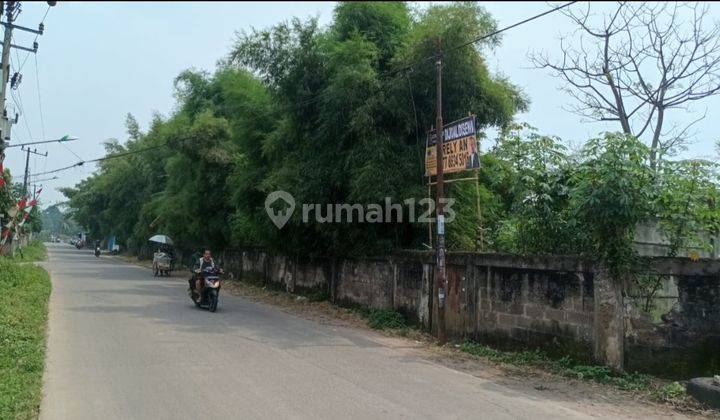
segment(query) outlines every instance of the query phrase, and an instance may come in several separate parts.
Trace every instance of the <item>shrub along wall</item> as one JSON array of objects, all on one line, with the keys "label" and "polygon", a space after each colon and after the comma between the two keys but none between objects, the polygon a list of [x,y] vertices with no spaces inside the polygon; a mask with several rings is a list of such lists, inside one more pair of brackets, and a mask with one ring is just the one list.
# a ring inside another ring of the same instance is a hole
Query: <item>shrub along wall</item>
[{"label": "shrub along wall", "polygon": [[[512,255],[469,253],[449,253],[447,257],[446,328],[453,339],[471,339],[503,347],[533,346],[558,354],[570,354],[581,359],[594,359],[618,370],[642,371],[678,377],[716,373],[720,364],[717,350],[720,346],[720,260],[692,261],[680,258],[652,258],[644,265],[653,273],[671,275],[679,289],[677,305],[657,322],[651,322],[635,308],[631,299],[623,298],[619,285],[594,264],[575,257],[545,256],[523,257]],[[296,293],[323,292],[335,303],[381,309],[394,309],[425,330],[435,332],[437,308],[433,252],[400,251],[385,258],[354,260],[304,259],[268,253],[260,249],[225,251],[221,257],[227,273],[236,278],[249,278]]]}]

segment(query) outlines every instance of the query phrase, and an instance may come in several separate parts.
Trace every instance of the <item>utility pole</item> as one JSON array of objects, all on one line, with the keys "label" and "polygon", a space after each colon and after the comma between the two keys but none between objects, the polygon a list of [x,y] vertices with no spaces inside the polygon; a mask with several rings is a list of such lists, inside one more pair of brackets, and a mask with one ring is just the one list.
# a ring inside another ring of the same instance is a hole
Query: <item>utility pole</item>
[{"label": "utility pole", "polygon": [[0,164],[4,161],[5,140],[10,138],[10,130],[11,124],[7,117],[6,105],[7,85],[9,78],[9,61],[12,37],[12,23],[14,19],[14,14],[16,6],[16,1],[6,1],[5,13],[6,17],[6,23],[4,31],[4,36],[1,62],[2,78],[0,89]]},{"label": "utility pole", "polygon": [[[4,28],[4,33],[3,46],[0,65],[2,74],[2,79],[0,82],[0,165],[5,158],[4,151],[6,147],[5,141],[10,139],[10,131],[13,122],[16,122],[17,118],[13,121],[8,119],[6,107],[7,93],[7,84],[10,79],[9,74],[9,61],[11,47],[32,53],[37,53],[38,47],[37,36],[44,34],[44,25],[42,21],[38,26],[38,30],[14,24],[14,22],[21,9],[20,1],[0,1],[0,13],[5,12],[5,21],[1,23]],[[12,35],[13,29],[15,29],[36,34],[36,37],[31,48],[12,44]],[[56,5],[56,1],[47,1],[48,6],[52,7]],[[4,4],[5,10],[1,10]]]},{"label": "utility pole", "polygon": [[24,176],[23,189],[23,197],[27,197],[27,190],[29,174],[29,159],[31,153],[41,156],[47,156],[48,152],[42,153],[37,152],[37,149],[32,150],[28,147],[27,149],[23,147],[22,150],[27,152]]},{"label": "utility pole", "polygon": [[442,51],[440,41],[438,41],[438,54],[436,62],[437,79],[436,82],[436,109],[437,113],[436,120],[436,153],[437,157],[436,164],[437,169],[436,184],[437,241],[436,258],[436,281],[438,293],[437,318],[437,325],[438,341],[443,345],[447,340],[445,318],[446,276],[445,257],[445,229],[444,208],[443,204],[444,196],[444,168],[443,145],[444,135],[442,113],[442,66],[443,62]]}]

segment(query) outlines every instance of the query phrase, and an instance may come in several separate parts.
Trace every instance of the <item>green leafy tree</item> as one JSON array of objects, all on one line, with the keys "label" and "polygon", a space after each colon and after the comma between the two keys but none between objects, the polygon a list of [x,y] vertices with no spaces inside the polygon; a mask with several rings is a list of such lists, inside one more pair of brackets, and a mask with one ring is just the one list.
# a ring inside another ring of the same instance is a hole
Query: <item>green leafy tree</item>
[{"label": "green leafy tree", "polygon": [[[427,195],[423,177],[424,146],[419,134],[429,129],[434,119],[434,64],[426,57],[435,53],[435,40],[439,38],[458,44],[492,29],[495,23],[485,10],[467,2],[432,7],[414,19],[404,4],[372,3],[340,3],[335,13],[335,23],[326,31],[319,29],[315,20],[301,22],[296,20],[265,30],[242,34],[231,54],[231,62],[251,69],[262,77],[282,113],[273,131],[265,138],[263,148],[270,162],[265,185],[267,191],[282,190],[290,192],[298,202],[325,205],[337,203],[382,203],[386,196],[397,202],[412,198],[419,200]],[[479,48],[466,48],[446,53],[444,102],[448,121],[475,111],[480,127],[508,124],[517,110],[525,108],[526,102],[516,88],[501,79],[491,77],[484,63]],[[323,225],[302,223],[298,215],[283,230],[269,237],[274,246],[293,253],[307,248],[317,253],[338,255],[377,252],[404,246],[419,246],[426,233],[424,227],[406,222],[357,226],[342,224]],[[475,186],[452,187],[454,197],[463,203],[456,225],[448,226],[449,243],[458,247],[473,246],[476,234]],[[401,70],[412,62],[412,74]],[[493,45],[499,41],[495,39],[486,45]],[[250,218],[241,218],[248,225]]]},{"label": "green leafy tree", "polygon": [[652,194],[654,179],[654,174],[647,162],[649,154],[646,146],[633,137],[616,133],[608,133],[601,137],[591,139],[581,151],[585,159],[577,168],[570,193],[571,206],[577,220],[589,236],[591,255],[597,258],[605,264],[614,278],[621,280],[629,272],[636,255],[633,245],[635,229],[639,222],[646,220],[652,213]]},{"label": "green leafy tree", "polygon": [[699,160],[686,160],[674,162],[665,162],[662,168],[662,175],[658,181],[656,198],[654,202],[658,219],[670,243],[669,256],[677,256],[682,249],[696,248],[711,249],[712,245],[709,240],[712,235],[717,235],[720,230],[720,190],[718,184],[718,166],[714,162]]},{"label": "green leafy tree", "polygon": [[566,154],[565,149],[558,138],[538,134],[535,129],[526,125],[513,125],[502,132],[492,153],[497,158],[502,160],[508,169],[505,175],[507,179],[503,187],[510,196],[509,209],[509,217],[497,229],[508,229],[508,232],[498,232],[507,250],[522,253],[543,253],[572,254],[583,248],[586,239],[569,209],[570,191],[572,187],[572,178],[575,162]]}]

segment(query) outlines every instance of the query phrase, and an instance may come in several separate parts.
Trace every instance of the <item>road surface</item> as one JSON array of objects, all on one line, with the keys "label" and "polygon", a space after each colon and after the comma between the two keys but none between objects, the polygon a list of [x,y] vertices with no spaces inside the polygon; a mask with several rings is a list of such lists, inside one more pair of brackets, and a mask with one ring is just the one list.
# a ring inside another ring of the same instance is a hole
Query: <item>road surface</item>
[{"label": "road surface", "polygon": [[329,326],[302,319],[269,306],[221,293],[220,309],[214,314],[194,308],[186,294],[186,281],[153,278],[149,270],[108,257],[95,258],[90,250],[79,251],[67,245],[50,244],[47,267],[53,283],[50,305],[48,351],[40,419],[128,419],[333,418],[438,418],[536,419],[589,418],[589,413],[574,410],[568,402],[524,394],[496,383],[438,365],[403,346],[389,346],[377,335],[368,331]]}]

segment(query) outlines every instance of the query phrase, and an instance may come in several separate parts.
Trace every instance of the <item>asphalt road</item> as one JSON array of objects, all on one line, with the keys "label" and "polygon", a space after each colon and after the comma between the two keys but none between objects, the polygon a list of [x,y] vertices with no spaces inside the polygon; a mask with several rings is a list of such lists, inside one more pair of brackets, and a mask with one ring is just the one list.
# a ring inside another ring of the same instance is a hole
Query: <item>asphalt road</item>
[{"label": "asphalt road", "polygon": [[561,402],[520,393],[504,386],[433,363],[401,345],[390,345],[380,336],[368,331],[329,326],[302,319],[274,308],[222,293],[219,310],[214,314],[195,308],[187,297],[183,280],[154,278],[148,270],[107,257],[95,258],[90,250],[79,251],[67,245],[50,244],[47,266],[54,286],[50,304],[48,352],[40,419],[95,419],[304,418],[422,418],[553,419],[590,417]]}]

